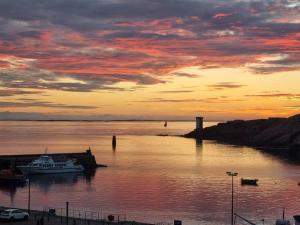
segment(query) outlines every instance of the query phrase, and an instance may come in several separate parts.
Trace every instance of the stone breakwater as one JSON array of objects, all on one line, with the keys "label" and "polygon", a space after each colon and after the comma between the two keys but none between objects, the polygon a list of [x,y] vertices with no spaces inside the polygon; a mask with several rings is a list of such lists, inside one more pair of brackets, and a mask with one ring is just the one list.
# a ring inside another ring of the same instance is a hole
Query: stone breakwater
[{"label": "stone breakwater", "polygon": [[251,120],[235,120],[217,124],[217,125],[205,128],[200,133],[195,130],[182,136],[190,138],[209,140],[214,140],[225,143],[248,146],[265,149],[272,149],[271,151],[277,149],[298,155],[300,156],[300,114],[286,118],[275,118]]}]

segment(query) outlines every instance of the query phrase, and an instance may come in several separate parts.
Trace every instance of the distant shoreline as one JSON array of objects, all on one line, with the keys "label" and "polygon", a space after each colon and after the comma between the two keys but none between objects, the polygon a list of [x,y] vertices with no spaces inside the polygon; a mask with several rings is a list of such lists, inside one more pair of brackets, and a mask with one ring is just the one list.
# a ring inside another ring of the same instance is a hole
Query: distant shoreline
[{"label": "distant shoreline", "polygon": [[[45,122],[162,122],[167,121],[165,120],[150,120],[131,119],[125,120],[121,119],[111,120],[71,120],[61,119],[63,120],[55,119],[47,119],[49,120],[44,119],[40,120],[23,119],[17,120],[19,119],[0,119],[0,121],[20,121]],[[167,120],[169,122],[194,122],[194,120]],[[207,122],[221,122],[219,121],[204,121]]]},{"label": "distant shoreline", "polygon": [[[1,121],[36,121],[41,122],[39,121],[56,122],[163,122],[166,120],[67,120],[63,119],[63,120],[56,119],[50,120],[52,119],[46,120],[24,120],[26,119],[19,120],[15,120],[17,119],[12,120],[8,119],[10,120],[0,120]],[[168,120],[168,122],[193,122],[193,120]]]}]

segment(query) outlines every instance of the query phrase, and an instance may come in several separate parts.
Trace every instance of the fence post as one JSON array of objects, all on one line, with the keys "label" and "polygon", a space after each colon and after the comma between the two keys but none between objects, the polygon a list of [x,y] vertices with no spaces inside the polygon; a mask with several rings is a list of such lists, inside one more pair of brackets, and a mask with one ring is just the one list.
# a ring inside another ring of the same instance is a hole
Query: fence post
[{"label": "fence post", "polygon": [[66,205],[66,224],[68,225],[68,221],[69,217],[68,219],[69,215],[69,203],[67,200]]},{"label": "fence post", "polygon": [[61,225],[63,221],[62,209],[61,207]]}]

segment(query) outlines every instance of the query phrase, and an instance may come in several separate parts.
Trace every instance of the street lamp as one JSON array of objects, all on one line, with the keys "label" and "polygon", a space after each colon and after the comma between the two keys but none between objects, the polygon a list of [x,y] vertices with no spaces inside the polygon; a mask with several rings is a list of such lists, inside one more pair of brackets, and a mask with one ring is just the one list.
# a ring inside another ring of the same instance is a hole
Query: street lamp
[{"label": "street lamp", "polygon": [[234,172],[226,172],[227,175],[232,177],[232,194],[231,209],[231,225],[235,224],[234,223],[233,217],[234,213],[234,201],[233,203],[234,198],[232,197],[234,197],[233,186],[233,177],[238,175],[238,173]]},{"label": "street lamp", "polygon": [[31,184],[30,178],[28,175],[28,213],[30,213],[30,205],[31,191],[31,186],[30,188]]},{"label": "street lamp", "polygon": [[30,178],[31,170],[31,164],[30,164],[28,176],[28,213],[30,213],[30,209],[31,195],[31,176]]}]

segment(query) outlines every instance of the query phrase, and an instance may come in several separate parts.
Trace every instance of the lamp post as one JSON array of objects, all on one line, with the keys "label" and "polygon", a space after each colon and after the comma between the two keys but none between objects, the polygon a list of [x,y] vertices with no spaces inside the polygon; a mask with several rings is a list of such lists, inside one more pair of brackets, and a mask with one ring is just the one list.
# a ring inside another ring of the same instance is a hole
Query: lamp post
[{"label": "lamp post", "polygon": [[31,193],[31,188],[30,185],[31,187],[30,181],[31,183],[30,178],[29,176],[28,178],[28,213],[30,213],[30,201],[31,195],[30,197]]},{"label": "lamp post", "polygon": [[68,225],[69,217],[69,203],[67,200],[66,205],[66,224]]},{"label": "lamp post", "polygon": [[233,183],[233,177],[238,175],[238,173],[234,172],[227,172],[225,173],[229,176],[231,176],[232,180],[232,192],[231,207],[231,225],[235,224],[234,223],[233,217],[234,215],[234,198]]},{"label": "lamp post", "polygon": [[31,170],[31,163],[29,167],[28,180],[28,213],[30,213],[30,208],[31,194],[31,176],[30,178]]}]

